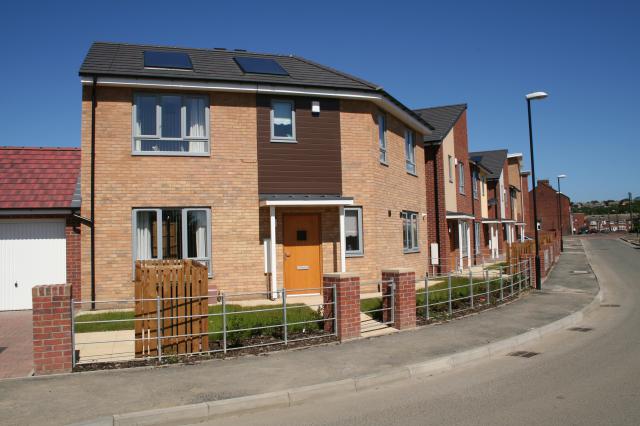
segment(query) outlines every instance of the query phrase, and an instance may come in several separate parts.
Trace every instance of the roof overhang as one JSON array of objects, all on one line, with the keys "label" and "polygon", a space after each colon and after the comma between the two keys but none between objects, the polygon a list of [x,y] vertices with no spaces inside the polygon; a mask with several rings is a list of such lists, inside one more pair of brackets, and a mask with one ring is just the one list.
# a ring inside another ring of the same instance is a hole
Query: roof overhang
[{"label": "roof overhang", "polygon": [[[189,90],[267,94],[290,96],[306,96],[335,98],[370,101],[385,111],[392,114],[401,120],[406,125],[424,135],[431,135],[431,129],[399,106],[397,101],[384,93],[300,86],[292,86],[257,83],[245,83],[217,81],[189,81],[173,79],[165,79],[106,76],[98,76],[97,85],[101,86],[132,87],[158,89]],[[93,76],[81,76],[82,85],[93,85]]]},{"label": "roof overhang", "polygon": [[49,216],[47,215],[56,216],[62,216],[71,215],[73,212],[73,210],[69,208],[59,208],[23,209],[18,208],[14,209],[0,209],[0,217],[5,216]]},{"label": "roof overhang", "polygon": [[521,171],[520,175],[523,176],[528,176],[532,173],[529,171]]},{"label": "roof overhang", "polygon": [[449,212],[446,216],[447,221],[448,220],[472,220],[476,218],[474,216],[462,213],[453,213],[449,214]]},{"label": "roof overhang", "polygon": [[489,224],[496,224],[501,223],[501,220],[497,219],[482,219],[482,223]]},{"label": "roof overhang", "polygon": [[507,158],[517,158],[521,159],[523,158],[523,154],[521,153],[509,153],[511,154],[507,154]]},{"label": "roof overhang", "polygon": [[502,219],[501,222],[504,223],[511,224],[516,223],[516,221],[511,219]]},{"label": "roof overhang", "polygon": [[332,206],[347,206],[355,204],[353,198],[349,197],[315,195],[286,194],[260,194],[260,206],[283,206],[295,207]]}]

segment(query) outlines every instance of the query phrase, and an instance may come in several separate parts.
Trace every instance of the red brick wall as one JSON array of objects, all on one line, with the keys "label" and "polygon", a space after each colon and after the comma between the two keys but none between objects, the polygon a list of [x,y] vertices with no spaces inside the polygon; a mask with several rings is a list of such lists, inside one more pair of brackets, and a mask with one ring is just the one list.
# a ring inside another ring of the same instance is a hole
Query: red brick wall
[{"label": "red brick wall", "polygon": [[454,148],[455,158],[462,162],[464,170],[464,194],[460,194],[458,180],[460,163],[456,168],[456,197],[457,211],[472,214],[472,182],[470,170],[468,150],[467,121],[466,110],[460,117],[453,128],[454,136]]},{"label": "red brick wall", "polygon": [[36,286],[32,290],[33,314],[33,354],[35,375],[39,375],[70,372],[72,367],[71,286],[66,284]]},{"label": "red brick wall", "polygon": [[[427,220],[428,234],[428,242],[437,242],[439,246],[439,257],[446,257],[449,250],[449,237],[446,216],[444,180],[445,178],[443,153],[440,145],[427,145],[425,148],[425,169],[426,185],[427,211],[430,215]],[[435,271],[445,272],[446,264],[441,263],[440,267]],[[430,265],[431,252],[429,247],[428,260]]]},{"label": "red brick wall", "polygon": [[336,285],[336,299],[335,301],[337,313],[337,334],[340,340],[342,341],[360,337],[361,322],[360,321],[360,279],[357,275],[345,273],[333,273],[323,275],[324,299],[326,303],[333,300],[332,286]]},{"label": "red brick wall", "polygon": [[[415,328],[416,324],[416,301],[415,278],[415,272],[407,269],[398,269],[394,270],[382,270],[382,281],[393,281],[395,284],[395,294],[393,299],[394,305],[394,310],[393,327],[400,330],[404,329]],[[389,308],[391,305],[391,297],[385,297],[383,301],[384,308]],[[391,290],[389,284],[383,285],[383,294],[389,295]],[[383,318],[386,322],[390,320],[390,311],[386,309],[383,313]]]}]

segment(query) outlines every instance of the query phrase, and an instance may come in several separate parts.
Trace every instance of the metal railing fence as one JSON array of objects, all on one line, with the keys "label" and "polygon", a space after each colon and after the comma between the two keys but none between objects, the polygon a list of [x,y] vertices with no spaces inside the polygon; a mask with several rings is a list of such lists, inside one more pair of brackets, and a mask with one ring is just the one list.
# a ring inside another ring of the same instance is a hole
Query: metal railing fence
[{"label": "metal railing fence", "polygon": [[360,313],[369,317],[381,324],[390,324],[395,322],[395,291],[396,285],[393,280],[371,280],[367,281],[360,281]]},{"label": "metal railing fence", "polygon": [[518,295],[524,290],[532,287],[532,260],[528,259],[509,265],[501,265],[494,269],[483,268],[480,273],[471,271],[465,274],[457,273],[451,273],[434,276],[427,275],[416,280],[416,286],[425,285],[423,289],[416,289],[416,309],[419,316],[428,321],[432,319],[450,317],[460,313],[501,303]]},{"label": "metal railing fence", "polygon": [[[209,313],[197,315],[163,315],[162,303],[169,300],[188,300],[196,297],[174,297],[146,299],[142,298],[106,300],[92,302],[72,301],[72,362],[74,367],[80,363],[94,363],[120,361],[150,360],[176,356],[209,355],[237,350],[287,344],[337,335],[336,285],[318,288],[298,289],[289,292],[298,295],[307,292],[315,292],[315,297],[320,297],[319,303],[299,303],[295,298],[287,299],[287,289],[276,290],[279,296],[277,304],[267,304],[266,300],[273,292],[222,293],[203,297],[210,300]],[[183,321],[204,316],[208,321],[208,330],[203,332],[163,335],[164,325],[168,321]],[[183,353],[166,353],[167,341],[200,337],[207,335],[208,345],[198,350],[188,350]],[[134,311],[135,303],[155,302],[157,315],[152,318],[135,318]],[[157,321],[157,332],[137,338],[134,332],[135,321]],[[154,355],[136,356],[135,344],[142,340],[153,345]],[[77,314],[78,308],[90,303],[110,308],[96,313],[83,311]],[[246,305],[247,300],[259,300],[255,306]],[[331,297],[324,297],[329,293]]]}]

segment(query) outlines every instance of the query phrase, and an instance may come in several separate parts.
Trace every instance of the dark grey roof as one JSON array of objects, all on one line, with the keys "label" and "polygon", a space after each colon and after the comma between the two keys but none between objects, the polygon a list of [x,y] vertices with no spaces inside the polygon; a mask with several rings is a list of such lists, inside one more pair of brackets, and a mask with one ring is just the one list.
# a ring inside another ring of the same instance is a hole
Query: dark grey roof
[{"label": "dark grey roof", "polygon": [[259,200],[263,201],[270,200],[274,200],[299,201],[304,200],[311,201],[332,200],[330,201],[341,200],[353,200],[353,197],[343,197],[339,195],[335,194],[259,194]]},{"label": "dark grey roof", "polygon": [[504,165],[504,161],[506,160],[508,151],[505,148],[500,150],[469,152],[469,159],[474,162],[481,164],[484,168],[490,172],[488,176],[489,179],[499,179]]},{"label": "dark grey roof", "polygon": [[[235,82],[317,87],[375,92],[382,94],[422,124],[431,128],[428,122],[394,98],[380,86],[349,74],[295,55],[285,55],[248,52],[243,50],[211,49],[202,49],[101,42],[94,42],[90,48],[79,70],[80,76],[105,76],[159,78],[187,80]],[[143,56],[145,50],[176,52],[189,54],[194,70],[145,68]],[[271,59],[275,60],[287,71],[288,75],[276,75],[244,73],[234,60],[233,57],[247,57]]]},{"label": "dark grey roof", "polygon": [[458,104],[452,105],[419,109],[413,110],[434,128],[432,134],[424,137],[424,142],[435,142],[443,140],[445,137],[453,127],[461,115],[467,108],[467,104]]},{"label": "dark grey roof", "polygon": [[[243,51],[214,49],[201,49],[98,42],[92,44],[79,71],[80,75],[97,75],[173,78],[195,80],[211,80],[241,82],[287,84],[362,90],[378,90],[379,86],[350,75],[293,55],[262,54]],[[181,52],[190,55],[194,70],[157,69],[144,67],[143,52],[148,50],[157,51]],[[274,59],[288,72],[289,76],[244,73],[233,59],[235,57],[249,57]]]}]

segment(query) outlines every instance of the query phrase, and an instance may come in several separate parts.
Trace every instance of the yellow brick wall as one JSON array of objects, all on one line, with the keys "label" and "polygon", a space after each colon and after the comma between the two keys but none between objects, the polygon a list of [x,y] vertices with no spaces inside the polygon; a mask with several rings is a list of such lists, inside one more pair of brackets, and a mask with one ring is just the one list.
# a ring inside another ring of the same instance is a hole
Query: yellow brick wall
[{"label": "yellow brick wall", "polygon": [[[132,93],[131,89],[99,87],[96,115],[95,217],[96,231],[96,300],[133,296],[132,269],[131,215],[133,207],[210,207],[212,214],[212,254],[214,277],[209,283],[221,289],[232,288],[236,291],[264,289],[263,249],[259,240],[259,217],[258,198],[255,95],[215,93],[211,95],[211,157],[131,156],[131,115]],[[90,213],[90,166],[91,106],[89,89],[85,88],[82,107],[82,214],[88,217]],[[82,235],[82,272],[83,294],[90,295],[90,231],[86,228]]]},{"label": "yellow brick wall", "polygon": [[[387,114],[387,165],[382,165],[379,161],[378,128],[376,122],[377,109],[373,104],[360,101],[342,101],[341,102],[341,138],[343,185],[343,196],[353,196],[355,205],[363,207],[364,255],[361,257],[347,257],[347,272],[359,273],[364,280],[380,279],[382,268],[406,267],[415,269],[417,274],[422,275],[426,270],[428,251],[426,211],[425,160],[421,142],[423,135],[416,134],[415,158],[417,177],[407,173],[405,168],[404,125],[392,116]],[[419,235],[420,253],[403,254],[403,229],[400,214],[402,210],[419,212]]]},{"label": "yellow brick wall", "polygon": [[[269,235],[269,211],[267,207],[259,208],[255,94],[211,93],[211,155],[206,157],[131,156],[131,111],[133,91],[129,89],[99,87],[96,117],[96,165],[95,169],[96,237],[96,299],[132,298],[132,207],[210,207],[211,212],[213,278],[209,284],[221,290],[237,292],[268,292],[268,278],[264,273],[263,239]],[[356,206],[363,206],[364,256],[347,259],[347,271],[360,273],[363,279],[379,279],[382,268],[409,267],[423,275],[427,264],[426,207],[423,151],[420,142],[416,148],[417,177],[405,172],[404,126],[392,116],[387,116],[388,167],[378,162],[377,126],[375,122],[376,106],[360,101],[342,101],[340,114],[342,147],[343,196],[354,196]],[[324,272],[340,271],[338,207],[307,209],[277,209],[278,232],[277,249],[279,289],[282,285],[282,215],[287,212],[310,211],[321,213]],[[91,113],[90,88],[84,87],[82,107],[82,216],[90,217],[90,157]],[[403,254],[401,210],[419,211],[420,253]],[[82,234],[82,293],[90,295],[90,232],[86,227]]]}]

